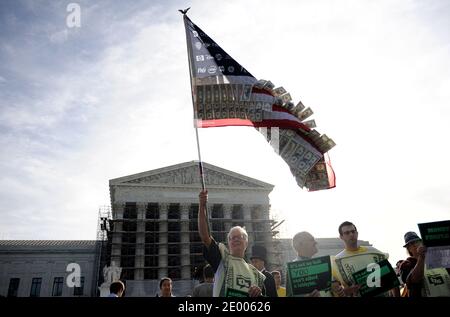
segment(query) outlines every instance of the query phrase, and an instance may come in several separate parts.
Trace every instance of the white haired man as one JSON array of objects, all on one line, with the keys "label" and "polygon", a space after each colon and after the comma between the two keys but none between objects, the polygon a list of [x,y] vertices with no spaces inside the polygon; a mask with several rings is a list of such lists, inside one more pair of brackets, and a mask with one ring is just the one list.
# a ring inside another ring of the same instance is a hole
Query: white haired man
[{"label": "white haired man", "polygon": [[245,261],[244,257],[248,244],[248,235],[245,229],[239,226],[231,228],[227,236],[228,250],[223,243],[217,243],[209,233],[206,211],[206,206],[208,198],[208,191],[202,190],[199,195],[198,229],[200,237],[204,245],[204,256],[215,272],[213,297],[226,297],[245,296],[254,297],[261,296],[263,292],[265,276],[253,266]]}]

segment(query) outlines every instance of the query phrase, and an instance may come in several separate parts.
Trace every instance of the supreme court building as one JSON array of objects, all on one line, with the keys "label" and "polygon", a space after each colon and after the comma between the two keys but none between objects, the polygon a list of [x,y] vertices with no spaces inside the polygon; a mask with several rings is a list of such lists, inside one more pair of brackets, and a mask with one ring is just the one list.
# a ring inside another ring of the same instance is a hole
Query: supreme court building
[{"label": "supreme court building", "polygon": [[[202,244],[197,230],[198,197],[200,190],[200,183],[198,162],[192,161],[155,170],[113,179],[109,183],[110,188],[112,216],[110,221],[110,260],[122,268],[122,279],[127,280],[127,294],[133,296],[143,296],[154,295],[158,290],[158,283],[160,278],[167,276],[174,280],[174,291],[185,295],[198,283],[194,279],[195,269],[205,264],[202,254]],[[219,242],[226,242],[226,236],[230,228],[237,225],[245,226],[249,236],[249,251],[253,244],[261,244],[267,248],[269,265],[279,265],[280,259],[275,252],[276,247],[271,228],[275,221],[269,215],[270,204],[268,195],[273,190],[273,185],[203,162],[206,186],[209,191],[208,210],[210,217],[210,227],[213,237]]]}]

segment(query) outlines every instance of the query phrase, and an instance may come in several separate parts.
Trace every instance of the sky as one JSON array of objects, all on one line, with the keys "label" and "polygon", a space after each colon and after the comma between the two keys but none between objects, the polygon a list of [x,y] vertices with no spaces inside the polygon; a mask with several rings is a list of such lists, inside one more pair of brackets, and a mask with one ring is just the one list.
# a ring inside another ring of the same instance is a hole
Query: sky
[{"label": "sky", "polygon": [[[312,108],[318,131],[331,137],[338,145],[329,152],[337,180],[337,188],[310,193],[298,187],[286,164],[255,129],[247,127],[208,128],[199,130],[202,159],[206,162],[276,185],[270,196],[272,217],[285,221],[280,227],[280,237],[290,238],[298,231],[308,230],[316,237],[337,237],[339,223],[348,220],[356,224],[361,239],[390,254],[391,262],[406,257],[403,236],[406,231],[418,231],[417,223],[450,219],[450,176],[448,140],[450,133],[450,5],[449,1],[364,0],[242,1],[63,1],[1,0],[0,8],[0,239],[96,239],[98,208],[110,204],[108,180],[119,177],[198,159],[194,129],[184,25],[178,9],[190,8],[189,17],[235,59],[257,78],[269,80],[289,91],[294,100]],[[78,4],[80,11],[80,27],[67,24],[69,2]]]}]

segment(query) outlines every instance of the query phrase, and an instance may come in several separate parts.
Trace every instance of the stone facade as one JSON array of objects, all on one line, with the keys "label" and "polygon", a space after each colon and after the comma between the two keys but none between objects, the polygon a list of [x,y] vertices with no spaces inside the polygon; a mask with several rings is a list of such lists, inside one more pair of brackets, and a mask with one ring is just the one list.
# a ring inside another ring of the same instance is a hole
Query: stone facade
[{"label": "stone facade", "polygon": [[[85,296],[89,297],[96,296],[97,292],[96,286],[98,267],[98,245],[97,241],[31,240],[5,240],[0,242],[0,296],[13,296],[24,297],[35,296],[39,297],[58,296],[68,297],[77,296]],[[84,282],[82,289],[77,290],[68,286],[67,281],[74,269],[67,271],[69,263],[77,263],[80,267],[80,275]]]}]

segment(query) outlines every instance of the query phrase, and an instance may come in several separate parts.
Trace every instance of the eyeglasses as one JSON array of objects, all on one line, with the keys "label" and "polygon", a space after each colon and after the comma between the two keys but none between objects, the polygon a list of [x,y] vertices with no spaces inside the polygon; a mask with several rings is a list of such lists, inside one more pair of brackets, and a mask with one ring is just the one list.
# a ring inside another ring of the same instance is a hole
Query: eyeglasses
[{"label": "eyeglasses", "polygon": [[347,235],[357,233],[357,231],[355,230],[348,230],[350,231],[345,231],[344,230],[343,235]]},{"label": "eyeglasses", "polygon": [[242,234],[241,235],[229,236],[228,240],[230,241],[237,240],[245,240],[245,236],[246,235]]}]

